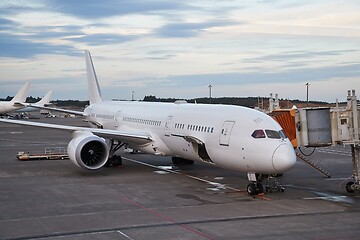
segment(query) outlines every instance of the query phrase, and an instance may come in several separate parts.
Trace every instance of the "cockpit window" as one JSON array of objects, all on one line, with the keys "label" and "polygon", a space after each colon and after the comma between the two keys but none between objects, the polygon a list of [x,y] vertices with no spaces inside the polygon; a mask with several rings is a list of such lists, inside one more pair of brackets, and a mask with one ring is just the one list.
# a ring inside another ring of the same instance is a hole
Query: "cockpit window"
[{"label": "cockpit window", "polygon": [[276,139],[280,139],[281,137],[279,133],[279,132],[272,130],[265,130],[266,133],[269,138]]},{"label": "cockpit window", "polygon": [[283,130],[280,130],[279,133],[281,137],[281,138],[286,139],[288,138]]},{"label": "cockpit window", "polygon": [[278,131],[266,129],[265,131],[261,129],[258,129],[253,132],[251,136],[256,139],[261,138],[265,138],[267,137],[271,139],[287,139],[287,137],[283,130]]},{"label": "cockpit window", "polygon": [[263,130],[261,129],[257,129],[259,130],[255,130],[252,134],[251,137],[252,135],[252,137],[257,139],[258,138],[266,138],[266,136]]}]

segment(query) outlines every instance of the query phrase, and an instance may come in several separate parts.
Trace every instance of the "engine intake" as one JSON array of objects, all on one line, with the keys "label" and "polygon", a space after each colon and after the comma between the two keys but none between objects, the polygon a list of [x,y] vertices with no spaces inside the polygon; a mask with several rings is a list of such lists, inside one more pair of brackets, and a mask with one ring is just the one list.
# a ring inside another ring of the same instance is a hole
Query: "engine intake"
[{"label": "engine intake", "polygon": [[108,145],[106,143],[104,139],[90,133],[75,132],[75,137],[69,142],[67,150],[68,151],[69,159],[76,165],[82,168],[89,170],[95,170],[101,168],[105,164],[108,159],[109,153]]}]

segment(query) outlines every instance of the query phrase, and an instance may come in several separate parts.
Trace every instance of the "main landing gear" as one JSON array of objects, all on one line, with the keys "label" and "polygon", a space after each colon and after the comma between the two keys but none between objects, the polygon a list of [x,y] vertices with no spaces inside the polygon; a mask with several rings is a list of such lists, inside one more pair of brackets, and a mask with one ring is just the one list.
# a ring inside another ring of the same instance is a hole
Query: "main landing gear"
[{"label": "main landing gear", "polygon": [[172,161],[174,165],[193,165],[194,163],[194,161],[192,160],[182,158],[178,157],[172,157]]},{"label": "main landing gear", "polygon": [[115,152],[125,145],[124,143],[113,140],[111,140],[109,155],[109,157],[107,161],[104,166],[105,167],[118,167],[122,165],[122,157],[117,155],[115,155]]}]

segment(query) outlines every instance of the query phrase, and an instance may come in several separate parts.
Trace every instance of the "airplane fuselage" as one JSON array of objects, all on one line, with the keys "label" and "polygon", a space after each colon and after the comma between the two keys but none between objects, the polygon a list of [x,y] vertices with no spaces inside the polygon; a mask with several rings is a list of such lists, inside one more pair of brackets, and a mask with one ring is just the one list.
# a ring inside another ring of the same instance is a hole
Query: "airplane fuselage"
[{"label": "airplane fuselage", "polygon": [[22,108],[24,107],[20,105],[16,106],[13,102],[7,101],[9,102],[5,101],[1,101],[0,104],[0,114],[1,114],[17,110]]},{"label": "airplane fuselage", "polygon": [[[247,173],[250,182],[246,191],[251,195],[265,192],[261,180],[271,174],[283,173],[295,165],[296,159],[294,149],[278,123],[266,114],[256,110],[243,107],[226,105],[189,104],[183,101],[172,103],[128,102],[110,102],[102,100],[98,81],[89,50],[85,51],[85,55],[90,105],[83,112],[54,109],[60,111],[84,116],[90,124],[91,128],[16,120],[0,119],[1,122],[62,130],[72,132],[73,136],[67,147],[69,158],[76,166],[89,170],[97,170],[104,166],[118,166],[121,162],[121,157],[115,155],[116,150],[125,145],[150,154],[172,156],[173,164],[186,163],[190,164],[194,161],[201,161],[217,166]],[[23,94],[27,88],[28,82],[13,99]]]},{"label": "airplane fuselage", "polygon": [[[245,107],[222,105],[191,104],[182,102],[172,103],[126,102],[103,102],[90,105],[85,110],[85,116],[92,126],[121,131],[142,131],[147,133],[153,138],[151,142],[141,145],[129,145],[129,147],[148,153],[180,157],[186,159],[206,162],[221,167],[251,173],[262,173],[266,174],[281,173],[289,169],[295,164],[296,158],[293,148],[289,140],[285,137],[279,124],[269,116],[259,111]],[[255,136],[256,131],[264,132],[264,136],[259,137]]]}]

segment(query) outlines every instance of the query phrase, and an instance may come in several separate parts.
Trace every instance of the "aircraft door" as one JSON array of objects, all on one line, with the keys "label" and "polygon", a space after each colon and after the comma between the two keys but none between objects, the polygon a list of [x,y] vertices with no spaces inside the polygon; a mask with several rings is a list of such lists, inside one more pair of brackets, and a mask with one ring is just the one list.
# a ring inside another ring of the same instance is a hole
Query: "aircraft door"
[{"label": "aircraft door", "polygon": [[235,123],[235,121],[225,121],[222,128],[220,136],[219,143],[222,146],[229,146],[231,132],[233,127]]},{"label": "aircraft door", "polygon": [[119,123],[121,122],[121,111],[118,111],[115,117],[114,127],[117,128],[119,127]]},{"label": "aircraft door", "polygon": [[165,121],[164,135],[166,136],[170,136],[170,131],[171,123],[173,116],[168,116],[166,122]]}]

